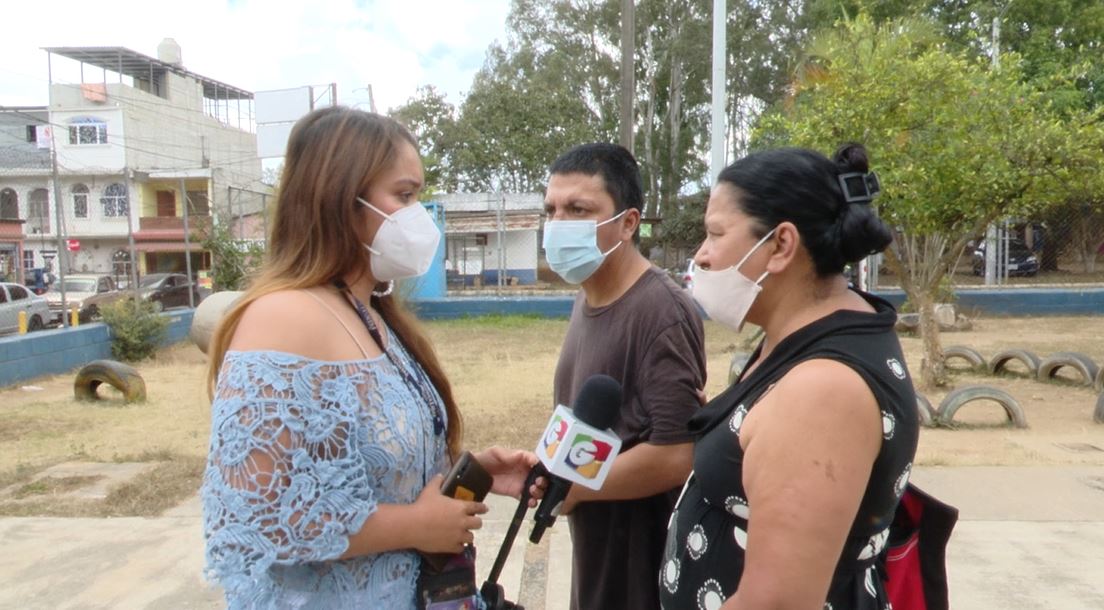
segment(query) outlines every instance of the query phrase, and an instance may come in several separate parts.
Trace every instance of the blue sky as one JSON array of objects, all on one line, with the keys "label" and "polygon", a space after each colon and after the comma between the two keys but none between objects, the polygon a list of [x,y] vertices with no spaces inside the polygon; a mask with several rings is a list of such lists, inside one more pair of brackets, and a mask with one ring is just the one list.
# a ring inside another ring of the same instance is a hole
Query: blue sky
[{"label": "blue sky", "polygon": [[[338,83],[338,102],[367,106],[367,85],[371,84],[379,111],[404,103],[419,86],[433,84],[455,105],[462,99],[490,44],[503,41],[510,0],[316,0],[309,2],[282,0],[99,0],[49,0],[44,3],[6,3],[1,13],[8,26],[0,40],[0,105],[44,105],[47,101],[47,61],[41,46],[123,46],[154,57],[161,39],[171,37],[180,45],[186,69],[252,91]],[[55,61],[55,81],[80,82],[79,65],[67,60]],[[96,69],[85,70],[85,80],[97,78]]]}]

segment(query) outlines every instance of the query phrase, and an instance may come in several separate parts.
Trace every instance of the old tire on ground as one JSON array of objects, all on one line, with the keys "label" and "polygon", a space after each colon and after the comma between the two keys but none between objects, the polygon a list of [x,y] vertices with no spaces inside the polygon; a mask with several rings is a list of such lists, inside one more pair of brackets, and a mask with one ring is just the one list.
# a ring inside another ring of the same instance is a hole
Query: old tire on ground
[{"label": "old tire on ground", "polygon": [[1100,393],[1104,393],[1104,366],[1098,370],[1097,374],[1094,379],[1093,387],[1096,392]]},{"label": "old tire on ground", "polygon": [[1104,394],[1101,394],[1098,398],[1095,408],[1093,416],[1094,421],[1100,424],[1104,424]]},{"label": "old tire on ground", "polygon": [[925,427],[931,427],[935,424],[936,415],[934,410],[931,405],[930,401],[922,394],[916,392],[916,399],[919,418],[919,423]]},{"label": "old tire on ground", "polygon": [[951,346],[944,349],[943,353],[945,362],[955,358],[964,360],[971,366],[967,369],[946,367],[951,370],[966,371],[982,371],[986,370],[987,364],[984,357],[977,351],[971,348],[964,346]]},{"label": "old tire on ground", "polygon": [[189,331],[189,336],[202,352],[207,353],[210,339],[226,312],[244,293],[239,291],[223,291],[210,294],[199,303],[195,310],[191,327]]},{"label": "old tire on ground", "polygon": [[143,379],[136,369],[123,363],[111,360],[96,360],[82,367],[77,374],[74,384],[74,394],[78,400],[96,401],[101,399],[96,391],[101,384],[106,383],[122,392],[126,403],[146,401],[146,387]]},{"label": "old tire on ground", "polygon": [[1054,378],[1059,369],[1068,366],[1077,370],[1082,378],[1081,385],[1092,386],[1100,370],[1097,364],[1090,357],[1078,352],[1057,352],[1040,361],[1037,377],[1039,381],[1046,381]]},{"label": "old tire on ground", "polygon": [[944,423],[951,423],[955,414],[964,404],[977,400],[986,399],[995,401],[1004,409],[1011,424],[1018,428],[1027,428],[1027,423],[1023,410],[1019,403],[1010,395],[1002,390],[990,386],[978,385],[971,385],[954,390],[947,395],[938,408],[937,415],[940,421]]},{"label": "old tire on ground", "polygon": [[730,368],[728,376],[728,385],[732,385],[736,382],[747,363],[750,357],[750,354],[743,352],[735,352],[732,357],[730,364]]},{"label": "old tire on ground", "polygon": [[1040,360],[1037,355],[1030,351],[1022,349],[1007,349],[999,352],[992,357],[989,362],[988,367],[990,374],[996,375],[1005,371],[1005,366],[1013,360],[1021,362],[1027,368],[1028,374],[1031,378],[1037,377],[1040,364]]}]

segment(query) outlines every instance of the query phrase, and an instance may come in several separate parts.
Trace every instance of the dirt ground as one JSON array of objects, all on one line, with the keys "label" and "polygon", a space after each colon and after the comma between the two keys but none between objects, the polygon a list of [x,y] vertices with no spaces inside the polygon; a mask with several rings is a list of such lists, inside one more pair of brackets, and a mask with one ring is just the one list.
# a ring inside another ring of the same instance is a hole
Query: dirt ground
[{"label": "dirt ground", "polygon": [[[145,461],[179,455],[181,459],[205,456],[208,439],[209,415],[204,382],[205,357],[192,344],[180,344],[137,366],[146,379],[150,401],[140,405],[123,405],[118,395],[94,405],[73,400],[72,375],[49,376],[0,390],[0,489],[17,482],[50,465],[69,460],[98,461]],[[495,444],[528,448],[534,445],[545,424],[551,404],[552,375],[567,321],[532,318],[495,317],[427,323],[464,413],[467,446],[478,447]],[[996,403],[974,402],[959,411],[957,429],[923,429],[917,461],[921,465],[1034,465],[1083,464],[1104,465],[1104,426],[1093,422],[1092,413],[1097,397],[1092,389],[1076,385],[1074,374],[1046,384],[1022,377],[955,374],[951,380],[957,385],[984,383],[1006,390],[1022,404],[1030,427],[1020,430],[1004,425],[1004,413]],[[976,320],[972,331],[942,334],[943,345],[969,345],[987,358],[1002,349],[1025,348],[1043,357],[1058,351],[1079,351],[1104,365],[1103,317],[994,318]],[[708,396],[723,390],[733,352],[745,350],[749,329],[740,335],[707,321]],[[921,354],[920,339],[906,336],[901,339],[911,371],[918,372]],[[925,393],[936,407],[947,390]]]}]

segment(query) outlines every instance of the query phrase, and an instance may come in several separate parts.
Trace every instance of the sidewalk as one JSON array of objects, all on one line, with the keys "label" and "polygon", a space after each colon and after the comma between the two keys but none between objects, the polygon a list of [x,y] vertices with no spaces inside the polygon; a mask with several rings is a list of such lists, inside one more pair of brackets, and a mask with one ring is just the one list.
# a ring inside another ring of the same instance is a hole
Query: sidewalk
[{"label": "sidewalk", "polygon": [[[1104,467],[962,467],[958,468],[917,468],[912,479],[918,486],[961,509],[961,517],[950,546],[948,559],[951,582],[951,607],[956,610],[1024,609],[1093,610],[1104,608]],[[0,609],[135,608],[194,609],[222,608],[221,594],[201,581],[202,549],[198,498],[194,498],[160,518],[86,519],[0,518],[0,538],[4,552],[0,557]],[[528,543],[531,519],[520,531],[501,578],[509,599],[523,603],[528,610],[559,610],[567,607],[570,578],[570,539],[563,521],[547,532],[539,546]],[[483,530],[478,533],[480,584],[491,567],[517,503],[513,500],[494,498]]]}]

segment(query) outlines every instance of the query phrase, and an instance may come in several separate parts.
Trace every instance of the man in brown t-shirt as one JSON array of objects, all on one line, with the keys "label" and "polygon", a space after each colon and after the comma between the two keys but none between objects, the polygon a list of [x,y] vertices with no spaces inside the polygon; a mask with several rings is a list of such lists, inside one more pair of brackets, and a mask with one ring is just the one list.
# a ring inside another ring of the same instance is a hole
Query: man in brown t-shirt
[{"label": "man in brown t-shirt", "polygon": [[663,271],[653,266],[638,250],[635,243],[643,199],[639,169],[629,150],[610,144],[586,144],[569,150],[553,163],[546,196],[544,246],[550,266],[568,282],[581,284],[555,374],[555,403],[571,406],[583,382],[593,374],[606,374],[621,382],[624,396],[615,430],[624,445],[600,491],[574,486],[563,506],[569,520],[573,543],[572,606],[573,610],[658,609],[658,579],[668,519],[679,489],[692,469],[692,441],[685,424],[699,406],[697,391],[705,385],[705,367],[702,323],[695,304]]}]

